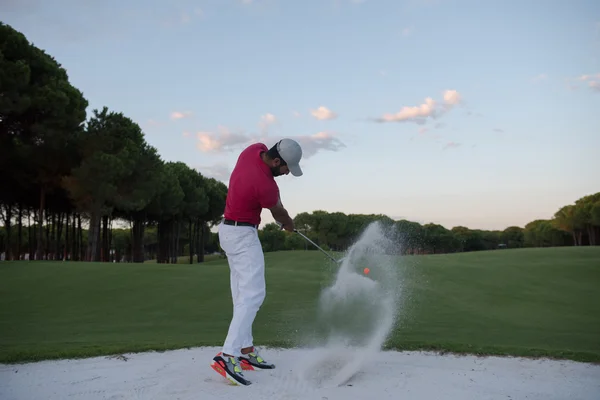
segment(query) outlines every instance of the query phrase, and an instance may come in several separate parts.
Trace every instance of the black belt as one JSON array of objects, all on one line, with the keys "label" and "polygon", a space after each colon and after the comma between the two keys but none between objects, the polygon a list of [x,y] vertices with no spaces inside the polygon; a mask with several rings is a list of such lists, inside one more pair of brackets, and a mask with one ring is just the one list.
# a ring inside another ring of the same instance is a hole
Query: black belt
[{"label": "black belt", "polygon": [[258,229],[258,225],[250,223],[251,222],[243,222],[226,219],[224,219],[223,223],[227,225],[240,226],[249,226]]}]

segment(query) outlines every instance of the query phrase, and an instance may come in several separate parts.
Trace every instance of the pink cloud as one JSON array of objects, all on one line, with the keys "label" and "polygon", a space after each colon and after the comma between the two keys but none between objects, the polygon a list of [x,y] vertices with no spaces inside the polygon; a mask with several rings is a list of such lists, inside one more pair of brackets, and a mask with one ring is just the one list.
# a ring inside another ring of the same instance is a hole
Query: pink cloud
[{"label": "pink cloud", "polygon": [[179,111],[175,111],[170,114],[170,118],[173,120],[176,120],[191,117],[193,114],[191,112],[187,111],[183,112]]},{"label": "pink cloud", "polygon": [[579,84],[584,83],[587,87],[587,88],[593,92],[600,93],[600,73],[593,74],[585,74],[578,76],[580,77],[566,79],[566,84],[568,89],[574,91],[579,89]]},{"label": "pink cloud", "polygon": [[587,75],[583,75],[578,78],[578,80],[582,81],[587,83],[588,88],[596,92],[600,92],[600,73],[596,73],[596,74]]},{"label": "pink cloud", "polygon": [[437,118],[448,112],[462,101],[462,97],[458,91],[454,90],[447,90],[442,93],[443,102],[440,104],[430,97],[426,98],[423,103],[417,106],[405,106],[395,113],[387,113],[380,117],[374,120],[378,122],[414,122],[418,124],[424,124],[428,118]]},{"label": "pink cloud", "polygon": [[[239,150],[253,143],[261,142],[270,147],[280,138],[273,138],[266,135],[259,135],[247,134],[243,132],[232,132],[227,127],[220,126],[217,132],[208,132],[204,131],[196,133],[197,147],[200,151],[208,153],[221,153]],[[334,134],[329,132],[320,132],[310,135],[286,136],[297,141],[302,146],[304,159],[310,158],[322,150],[331,151],[338,151],[346,147],[344,143]]]},{"label": "pink cloud", "polygon": [[461,101],[461,95],[455,90],[446,90],[443,94],[444,101],[446,105],[450,106],[454,106],[460,103]]},{"label": "pink cloud", "polygon": [[315,110],[311,110],[311,115],[318,120],[329,120],[337,118],[337,114],[326,107],[324,106],[320,106],[319,108]]},{"label": "pink cloud", "polygon": [[277,119],[273,114],[269,113],[268,113],[260,117],[259,127],[264,135],[268,135],[267,134],[269,127],[269,126],[273,125],[277,123]]},{"label": "pink cloud", "polygon": [[219,126],[218,128],[218,132],[208,132],[202,131],[196,133],[197,141],[197,148],[204,152],[220,152],[229,151],[239,145],[249,144],[254,138],[247,135],[241,132],[232,132],[227,127]]}]

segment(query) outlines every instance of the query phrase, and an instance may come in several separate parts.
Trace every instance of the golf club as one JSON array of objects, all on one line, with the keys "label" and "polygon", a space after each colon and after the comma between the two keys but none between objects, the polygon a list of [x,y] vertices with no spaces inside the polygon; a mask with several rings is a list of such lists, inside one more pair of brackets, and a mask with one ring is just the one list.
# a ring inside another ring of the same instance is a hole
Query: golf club
[{"label": "golf club", "polygon": [[[329,258],[336,263],[341,263],[344,259],[344,257],[338,260],[336,259],[319,246],[313,241],[305,235],[297,230],[295,229],[294,228],[294,232],[298,234],[304,238],[306,240],[313,245],[322,252]],[[283,229],[283,225],[281,223],[277,222],[281,229]]]},{"label": "golf club", "polygon": [[318,249],[326,255],[333,261],[337,263],[341,263],[342,262],[344,258],[342,258],[338,260],[336,259],[319,246],[306,236],[300,232],[296,230],[293,231],[297,233],[300,235],[306,240],[312,244]]}]

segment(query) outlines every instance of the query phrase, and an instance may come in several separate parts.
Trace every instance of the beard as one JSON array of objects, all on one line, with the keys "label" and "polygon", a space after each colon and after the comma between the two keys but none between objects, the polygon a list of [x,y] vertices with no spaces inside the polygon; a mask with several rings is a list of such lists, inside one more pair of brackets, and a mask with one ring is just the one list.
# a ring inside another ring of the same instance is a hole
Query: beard
[{"label": "beard", "polygon": [[271,172],[274,177],[280,176],[282,175],[280,167],[270,167]]}]

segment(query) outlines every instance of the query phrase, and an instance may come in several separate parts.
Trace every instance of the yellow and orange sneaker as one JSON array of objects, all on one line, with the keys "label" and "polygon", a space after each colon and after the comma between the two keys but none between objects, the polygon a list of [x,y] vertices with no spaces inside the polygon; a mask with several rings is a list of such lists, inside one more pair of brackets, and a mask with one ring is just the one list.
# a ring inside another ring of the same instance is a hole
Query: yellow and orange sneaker
[{"label": "yellow and orange sneaker", "polygon": [[255,368],[264,369],[274,369],[275,365],[267,362],[259,355],[257,350],[253,347],[251,351],[247,354],[243,354],[239,357],[241,365],[243,370],[255,370]]},{"label": "yellow and orange sneaker", "polygon": [[225,356],[220,351],[213,359],[211,366],[215,371],[235,385],[242,385],[246,386],[251,384],[251,381],[247,380],[244,376],[242,370],[241,363],[235,357]]}]

